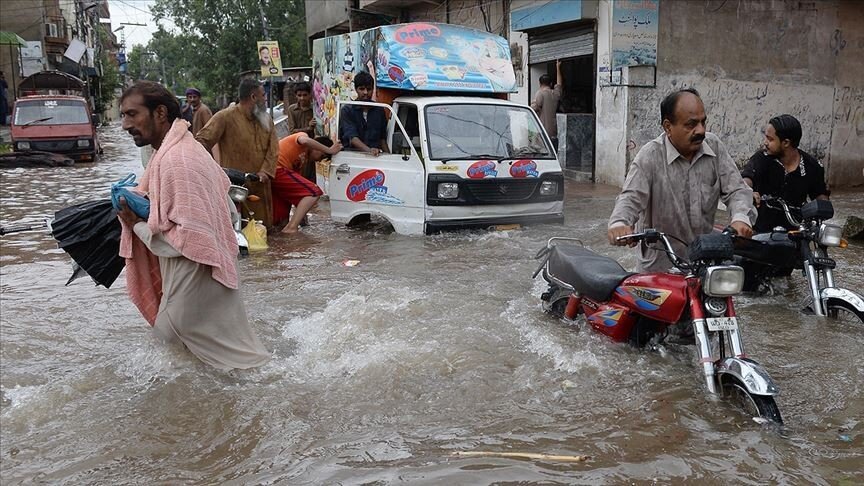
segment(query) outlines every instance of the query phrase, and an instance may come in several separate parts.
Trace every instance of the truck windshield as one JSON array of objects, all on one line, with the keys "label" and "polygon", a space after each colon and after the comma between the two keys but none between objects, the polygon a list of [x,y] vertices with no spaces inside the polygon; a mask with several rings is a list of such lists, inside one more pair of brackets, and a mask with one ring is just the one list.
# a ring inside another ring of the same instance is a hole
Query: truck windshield
[{"label": "truck windshield", "polygon": [[33,100],[29,101],[18,101],[15,108],[14,125],[35,125],[44,124],[57,125],[84,124],[90,122],[85,104],[76,100]]},{"label": "truck windshield", "polygon": [[527,107],[487,104],[449,104],[426,106],[426,117],[431,160],[444,160],[467,159],[482,157],[502,159],[526,157],[537,158],[555,158],[534,115]]}]

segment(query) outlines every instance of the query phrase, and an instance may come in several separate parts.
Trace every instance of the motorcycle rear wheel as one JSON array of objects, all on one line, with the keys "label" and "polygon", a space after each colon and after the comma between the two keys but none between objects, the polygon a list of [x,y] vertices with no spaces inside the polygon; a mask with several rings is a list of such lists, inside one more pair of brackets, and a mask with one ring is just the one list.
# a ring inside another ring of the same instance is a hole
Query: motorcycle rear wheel
[{"label": "motorcycle rear wheel", "polygon": [[864,315],[847,302],[837,299],[829,299],[827,303],[827,317],[832,320],[843,323],[856,324],[864,324]]},{"label": "motorcycle rear wheel", "polygon": [[744,385],[738,379],[731,377],[727,377],[722,384],[723,397],[729,401],[735,406],[751,416],[758,416],[780,425],[782,425],[783,421],[779,410],[773,397],[769,396],[751,394]]}]

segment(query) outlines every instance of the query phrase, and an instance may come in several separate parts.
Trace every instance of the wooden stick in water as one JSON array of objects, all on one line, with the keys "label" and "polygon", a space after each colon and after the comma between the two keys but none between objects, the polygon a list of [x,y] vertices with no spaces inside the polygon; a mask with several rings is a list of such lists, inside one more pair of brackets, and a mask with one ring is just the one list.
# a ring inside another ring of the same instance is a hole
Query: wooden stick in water
[{"label": "wooden stick in water", "polygon": [[504,452],[482,451],[457,451],[452,453],[453,456],[468,457],[492,457],[515,458],[564,462],[583,462],[588,460],[591,456],[557,455],[553,455],[537,453],[519,452]]}]

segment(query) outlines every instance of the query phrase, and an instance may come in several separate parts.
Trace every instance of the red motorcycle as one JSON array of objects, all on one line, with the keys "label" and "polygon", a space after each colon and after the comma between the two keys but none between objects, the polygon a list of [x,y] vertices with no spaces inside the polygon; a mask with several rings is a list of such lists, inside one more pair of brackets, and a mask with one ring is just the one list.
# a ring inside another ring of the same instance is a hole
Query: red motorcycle
[{"label": "red motorcycle", "polygon": [[666,234],[650,229],[619,238],[647,245],[660,244],[679,273],[636,273],[626,271],[614,260],[583,247],[577,239],[552,237],[536,257],[544,260],[534,275],[541,274],[550,287],[542,296],[544,309],[551,314],[573,320],[581,313],[593,328],[617,342],[628,342],[638,347],[661,344],[672,327],[693,332],[698,350],[698,358],[710,393],[730,399],[751,414],[778,423],[783,422],[774,398],[779,390],[764,368],[746,356],[733,303],[733,296],[741,293],[744,282],[744,272],[741,267],[728,264],[734,253],[732,236],[727,232],[701,235],[689,247],[690,262],[677,256]]}]

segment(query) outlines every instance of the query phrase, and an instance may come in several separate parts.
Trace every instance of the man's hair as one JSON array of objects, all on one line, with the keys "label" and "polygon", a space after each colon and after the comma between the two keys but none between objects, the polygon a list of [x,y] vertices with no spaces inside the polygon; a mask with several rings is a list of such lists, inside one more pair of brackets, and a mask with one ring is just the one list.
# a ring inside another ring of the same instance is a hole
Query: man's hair
[{"label": "man's hair", "polygon": [[674,115],[678,100],[683,94],[688,93],[692,94],[701,99],[701,97],[697,90],[693,88],[683,88],[668,94],[663,100],[660,105],[661,113],[661,124],[667,119],[674,124],[675,120]]},{"label": "man's hair", "polygon": [[167,110],[167,115],[168,121],[173,123],[173,121],[181,116],[181,112],[179,103],[175,96],[165,87],[158,83],[150,81],[138,81],[123,92],[120,99],[121,104],[128,96],[137,94],[142,96],[144,104],[152,114],[160,105],[165,106]]},{"label": "man's hair", "polygon": [[552,81],[550,76],[548,74],[544,74],[540,76],[539,81],[540,84],[546,86],[550,86]]},{"label": "man's hair", "polygon": [[799,121],[793,116],[788,114],[784,114],[779,116],[774,117],[769,120],[769,124],[773,126],[779,140],[782,141],[787,139],[791,141],[792,146],[797,148],[802,137],[802,129]]},{"label": "man's hair", "polygon": [[333,140],[328,137],[324,136],[320,136],[314,138],[315,141],[329,148],[333,145]]},{"label": "man's hair", "polygon": [[238,92],[238,98],[241,100],[246,100],[250,98],[255,90],[261,85],[256,79],[250,78],[245,78],[240,81]]},{"label": "man's hair", "polygon": [[362,87],[372,87],[373,83],[373,79],[371,75],[364,71],[360,71],[354,78],[354,85],[355,89]]},{"label": "man's hair", "polygon": [[259,48],[259,53],[264,50],[266,49],[269,53],[269,47],[267,46],[261,46],[263,47]]},{"label": "man's hair", "polygon": [[293,92],[295,93],[299,91],[305,91],[311,93],[311,86],[308,82],[302,81],[294,84],[293,88]]}]

